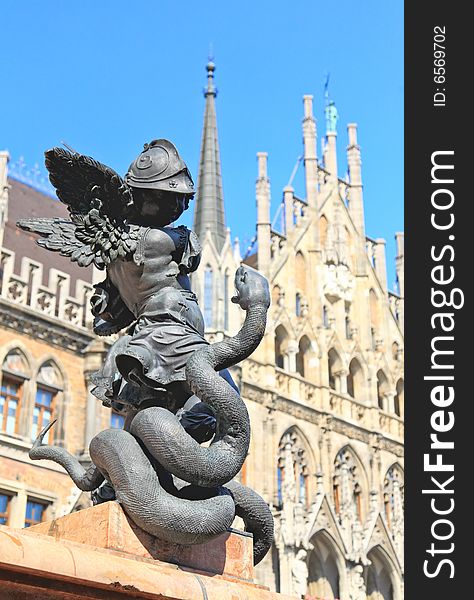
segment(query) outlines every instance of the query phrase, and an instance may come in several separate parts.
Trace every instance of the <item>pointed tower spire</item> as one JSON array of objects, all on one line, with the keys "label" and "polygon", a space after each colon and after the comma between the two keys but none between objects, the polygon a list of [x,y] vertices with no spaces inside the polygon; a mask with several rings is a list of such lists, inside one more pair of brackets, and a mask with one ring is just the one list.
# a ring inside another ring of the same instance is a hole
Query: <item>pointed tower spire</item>
[{"label": "pointed tower spire", "polygon": [[204,90],[204,95],[206,100],[200,157],[199,173],[194,216],[194,230],[202,242],[208,229],[218,251],[222,250],[226,237],[226,233],[220,159],[215,104],[217,91],[214,85],[214,76],[215,66],[210,58],[207,67],[207,86]]}]

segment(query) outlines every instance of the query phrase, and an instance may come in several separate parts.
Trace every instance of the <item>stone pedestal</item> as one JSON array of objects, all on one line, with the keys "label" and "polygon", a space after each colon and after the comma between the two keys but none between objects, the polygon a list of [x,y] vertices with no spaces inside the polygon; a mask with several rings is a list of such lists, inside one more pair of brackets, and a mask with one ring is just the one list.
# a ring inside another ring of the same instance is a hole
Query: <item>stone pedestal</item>
[{"label": "stone pedestal", "polygon": [[162,542],[140,530],[128,518],[116,502],[108,502],[27,529],[17,530],[0,525],[0,598],[7,600],[33,599],[38,600],[62,599],[75,600],[90,598],[108,600],[127,598],[159,600],[289,600],[289,597],[271,592],[253,582],[252,535],[232,530],[205,544],[194,546],[184,546]]}]

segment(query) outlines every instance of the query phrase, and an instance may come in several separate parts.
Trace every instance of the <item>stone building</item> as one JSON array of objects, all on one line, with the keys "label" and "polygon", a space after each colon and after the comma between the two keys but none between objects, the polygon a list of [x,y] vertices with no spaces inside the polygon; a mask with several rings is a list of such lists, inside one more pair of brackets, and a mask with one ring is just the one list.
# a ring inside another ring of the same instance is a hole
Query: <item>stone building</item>
[{"label": "stone building", "polygon": [[[403,593],[403,422],[404,399],[403,358],[403,234],[396,233],[398,294],[387,289],[384,239],[369,239],[365,233],[361,156],[355,123],[347,126],[347,177],[338,177],[336,115],[334,103],[327,103],[323,157],[316,156],[317,136],[311,96],[303,97],[302,138],[305,197],[299,197],[290,185],[283,189],[278,219],[270,215],[270,183],[266,152],[257,152],[256,209],[256,236],[253,251],[242,261],[265,275],[271,284],[272,300],[265,337],[257,351],[233,371],[250,414],[253,433],[248,457],[240,475],[242,482],[259,491],[273,509],[277,533],[272,551],[258,568],[261,582],[280,591],[316,599],[371,600],[401,600]],[[237,242],[233,244],[225,222],[215,103],[214,64],[207,65],[208,78],[194,226],[204,246],[200,269],[194,274],[193,287],[199,297],[210,341],[234,334],[239,329],[243,314],[230,300],[234,272],[242,260]],[[271,224],[276,222],[283,223],[278,231]]]},{"label": "stone building", "polygon": [[[317,157],[316,125],[310,96],[304,96],[303,139],[304,199],[289,185],[283,191],[278,230],[272,226],[267,153],[257,153],[256,236],[252,252],[243,258],[226,225],[215,106],[214,65],[209,62],[194,227],[203,245],[202,265],[193,276],[193,286],[200,300],[210,342],[236,333],[244,315],[231,301],[234,271],[243,261],[269,278],[273,298],[265,337],[257,351],[233,371],[251,417],[252,439],[248,456],[239,478],[259,492],[271,506],[276,522],[275,544],[258,569],[259,582],[280,591],[318,600],[402,600],[403,592],[403,234],[396,234],[398,294],[387,289],[384,240],[368,238],[365,233],[361,160],[356,124],[348,124],[347,177],[338,177],[335,105],[328,106],[323,156]],[[88,303],[93,284],[102,275],[91,269],[80,269],[68,260],[37,247],[32,236],[14,227],[18,217],[66,215],[66,208],[16,173],[8,173],[8,154],[0,152],[0,359],[2,367],[0,402],[0,522],[19,527],[71,511],[87,501],[55,462],[31,462],[26,454],[37,431],[51,419],[58,418],[49,439],[66,447],[87,464],[89,439],[104,427],[121,426],[121,418],[102,406],[88,391],[88,374],[97,368],[105,352],[105,344],[91,333]]]},{"label": "stone building", "polygon": [[31,234],[18,229],[15,224],[18,219],[39,216],[67,217],[67,207],[39,190],[36,182],[18,172],[16,176],[8,177],[8,154],[0,151],[0,240],[2,244],[0,270],[0,360],[1,370],[0,413],[0,523],[7,523],[13,527],[22,527],[69,512],[75,505],[81,494],[60,466],[50,461],[33,462],[27,457],[31,442],[42,428],[54,418],[58,421],[48,435],[48,442],[63,445],[87,464],[89,440],[98,430],[117,424],[118,416],[113,416],[88,393],[87,375],[99,367],[105,346],[91,331],[91,317],[88,308],[95,273],[90,269],[83,269],[59,255],[40,248]]}]

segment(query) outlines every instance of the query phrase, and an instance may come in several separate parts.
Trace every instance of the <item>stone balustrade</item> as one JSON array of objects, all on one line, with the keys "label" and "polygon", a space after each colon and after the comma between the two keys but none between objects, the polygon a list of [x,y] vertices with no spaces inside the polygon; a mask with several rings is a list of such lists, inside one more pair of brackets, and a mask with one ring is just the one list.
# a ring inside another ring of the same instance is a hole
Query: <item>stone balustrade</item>
[{"label": "stone balustrade", "polygon": [[290,373],[278,368],[272,368],[273,377],[266,366],[251,359],[247,359],[242,365],[242,378],[252,384],[264,388],[271,388],[280,396],[292,400],[297,399],[300,403],[302,398],[306,407],[322,412],[332,414],[367,430],[380,432],[398,440],[402,440],[404,435],[404,426],[403,419],[394,414],[383,411],[377,406],[353,398],[348,394],[339,393],[330,389],[328,395],[327,388],[317,385],[306,380],[297,374]]},{"label": "stone balustrade", "polygon": [[38,313],[85,330],[90,330],[92,323],[92,317],[89,307],[89,301],[93,291],[92,284],[80,279],[76,280],[75,291],[71,290],[70,275],[54,268],[50,269],[48,275],[48,285],[42,285],[44,267],[41,263],[28,257],[23,257],[19,274],[14,272],[15,253],[3,247],[1,251],[0,274],[0,297],[8,302],[26,307]]}]

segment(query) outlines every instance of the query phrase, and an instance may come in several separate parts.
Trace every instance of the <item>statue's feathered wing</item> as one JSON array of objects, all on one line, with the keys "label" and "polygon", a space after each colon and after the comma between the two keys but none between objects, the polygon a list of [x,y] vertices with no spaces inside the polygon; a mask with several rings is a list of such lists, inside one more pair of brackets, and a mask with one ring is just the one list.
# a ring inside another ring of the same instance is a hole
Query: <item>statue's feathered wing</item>
[{"label": "statue's feathered wing", "polygon": [[134,254],[137,246],[139,227],[128,223],[127,218],[131,215],[133,208],[132,190],[115,171],[90,157],[70,152],[61,148],[54,148],[45,152],[45,161],[51,183],[55,187],[59,200],[67,205],[72,220],[57,218],[38,218],[21,220],[16,224],[23,229],[40,234],[39,245],[45,248],[69,257],[80,266],[88,266],[93,262],[100,270],[118,257],[125,258]]}]

